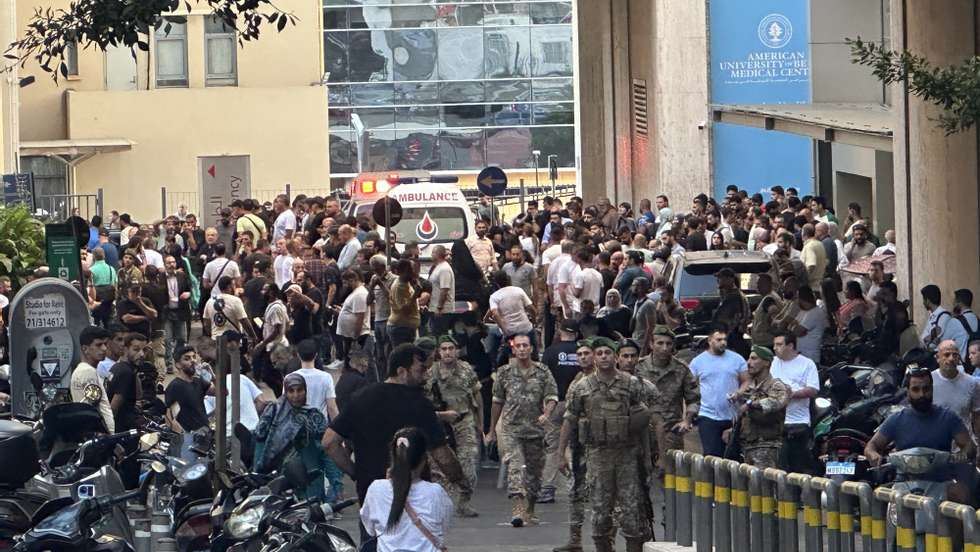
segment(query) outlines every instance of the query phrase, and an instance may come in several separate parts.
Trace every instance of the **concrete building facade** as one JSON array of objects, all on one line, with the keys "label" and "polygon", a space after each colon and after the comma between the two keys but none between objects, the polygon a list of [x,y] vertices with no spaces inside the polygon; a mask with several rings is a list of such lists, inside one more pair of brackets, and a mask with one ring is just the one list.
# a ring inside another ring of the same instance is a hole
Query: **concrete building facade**
[{"label": "concrete building facade", "polygon": [[[265,28],[260,39],[239,46],[234,34],[202,8],[172,14],[186,18],[184,22],[171,19],[151,36],[149,52],[116,47],[104,53],[96,48],[77,49],[69,59],[69,76],[56,82],[30,62],[20,75],[35,74],[36,82],[20,90],[19,107],[20,172],[34,172],[39,194],[88,194],[100,188],[104,191],[104,209],[130,213],[134,219],[145,221],[161,216],[161,187],[166,187],[174,210],[180,201],[196,213],[211,214],[233,196],[227,182],[235,182],[234,194],[255,194],[263,190],[282,190],[288,182],[295,189],[329,189],[328,101],[323,79],[320,5],[288,0],[279,6],[297,16],[299,22],[279,33],[271,26]],[[17,0],[17,30],[23,30],[38,0]],[[67,1],[55,0],[42,5],[56,9],[67,6]],[[222,182],[220,170],[228,169]]]}]

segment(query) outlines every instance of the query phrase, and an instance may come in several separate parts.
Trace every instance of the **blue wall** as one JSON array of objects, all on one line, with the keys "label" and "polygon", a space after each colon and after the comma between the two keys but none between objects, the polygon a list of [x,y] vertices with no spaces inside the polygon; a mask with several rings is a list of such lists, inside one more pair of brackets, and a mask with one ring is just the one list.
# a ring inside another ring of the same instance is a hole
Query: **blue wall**
[{"label": "blue wall", "polygon": [[[809,0],[713,0],[710,5],[711,102],[717,104],[761,104],[806,103],[811,101],[809,32]],[[799,188],[801,196],[813,192],[812,140],[806,137],[726,124],[716,124],[713,129],[714,190],[717,198],[723,196],[726,185],[733,184],[752,193],[762,192],[775,185]]]}]

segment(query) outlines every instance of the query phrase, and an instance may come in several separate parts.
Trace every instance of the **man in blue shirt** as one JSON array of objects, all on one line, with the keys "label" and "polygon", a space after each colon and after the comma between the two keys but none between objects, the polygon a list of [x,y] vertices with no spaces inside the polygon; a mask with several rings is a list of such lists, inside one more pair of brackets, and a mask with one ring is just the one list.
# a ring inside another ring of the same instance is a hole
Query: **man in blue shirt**
[{"label": "man in blue shirt", "polygon": [[99,228],[98,233],[98,242],[95,248],[104,250],[106,264],[115,269],[119,269],[119,250],[115,245],[109,241],[109,230],[105,228]]},{"label": "man in blue shirt", "polygon": [[724,329],[718,328],[712,331],[708,338],[708,349],[694,358],[690,364],[690,369],[694,376],[698,378],[701,398],[700,409],[697,421],[698,429],[704,455],[723,456],[725,447],[722,437],[724,431],[731,428],[735,410],[729,398],[749,379],[746,360],[738,354],[727,349],[727,333]]}]

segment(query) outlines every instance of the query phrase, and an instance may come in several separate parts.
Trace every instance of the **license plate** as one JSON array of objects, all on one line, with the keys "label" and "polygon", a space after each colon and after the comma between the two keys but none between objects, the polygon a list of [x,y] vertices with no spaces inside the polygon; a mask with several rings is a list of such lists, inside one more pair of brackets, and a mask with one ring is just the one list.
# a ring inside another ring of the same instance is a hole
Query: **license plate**
[{"label": "license plate", "polygon": [[828,475],[855,475],[856,464],[853,462],[827,462],[825,474]]}]

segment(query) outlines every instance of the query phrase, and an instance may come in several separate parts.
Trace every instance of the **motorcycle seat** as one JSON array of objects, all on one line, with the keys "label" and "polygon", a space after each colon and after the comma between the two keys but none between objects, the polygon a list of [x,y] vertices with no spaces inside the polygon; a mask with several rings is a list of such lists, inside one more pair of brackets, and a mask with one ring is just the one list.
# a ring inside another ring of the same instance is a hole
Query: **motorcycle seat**
[{"label": "motorcycle seat", "polygon": [[19,422],[0,420],[0,441],[15,438],[32,432],[32,429],[28,426]]}]

